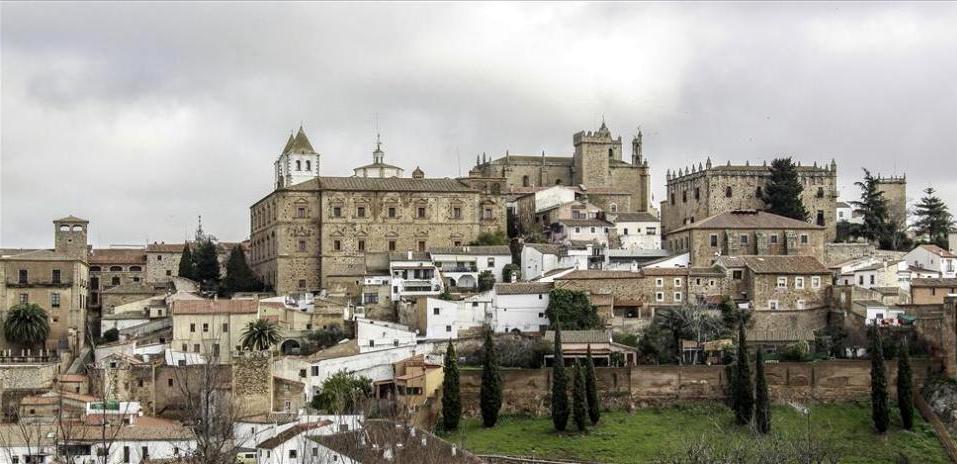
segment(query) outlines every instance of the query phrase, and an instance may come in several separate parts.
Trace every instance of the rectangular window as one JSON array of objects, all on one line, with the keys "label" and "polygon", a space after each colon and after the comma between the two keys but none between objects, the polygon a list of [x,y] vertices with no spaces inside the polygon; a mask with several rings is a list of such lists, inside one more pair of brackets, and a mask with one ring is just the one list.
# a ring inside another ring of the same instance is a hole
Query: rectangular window
[{"label": "rectangular window", "polygon": [[307,288],[306,287],[306,280],[304,279],[300,279],[298,282],[298,288],[303,289]]},{"label": "rectangular window", "polygon": [[795,277],[795,288],[798,289],[804,289],[805,285],[804,277]]},{"label": "rectangular window", "polygon": [[50,304],[52,308],[59,308],[60,306],[60,294],[57,292],[51,292],[50,297]]},{"label": "rectangular window", "polygon": [[495,258],[493,257],[491,257],[487,259],[487,267],[494,267],[495,263]]},{"label": "rectangular window", "polygon": [[130,461],[130,450],[129,446],[124,446],[122,456],[123,454],[122,462],[125,463],[129,463]]},{"label": "rectangular window", "polygon": [[316,377],[314,376],[319,376],[319,367],[317,366],[311,366],[310,373],[311,371],[311,376]]},{"label": "rectangular window", "polygon": [[298,243],[297,248],[299,252],[305,252],[306,250],[306,241],[304,240],[299,240]]},{"label": "rectangular window", "polygon": [[296,213],[296,217],[299,218],[305,218],[306,216],[306,211],[305,207],[297,207]]},{"label": "rectangular window", "polygon": [[426,208],[424,207],[418,207],[417,210],[417,218],[422,219],[426,218]]},{"label": "rectangular window", "polygon": [[771,310],[775,310],[779,309],[779,305],[777,300],[769,300],[768,303],[768,308]]},{"label": "rectangular window", "polygon": [[191,333],[195,333],[196,329],[196,324],[194,323],[190,323],[189,328],[190,326],[190,331]]},{"label": "rectangular window", "polygon": [[332,216],[336,218],[338,218],[342,217],[342,212],[341,207],[335,205],[332,209]]},{"label": "rectangular window", "polygon": [[776,234],[772,234],[769,236],[769,240],[771,244],[777,244],[778,242],[778,235]]},{"label": "rectangular window", "polygon": [[433,314],[436,315],[440,315],[440,308],[433,308]]},{"label": "rectangular window", "polygon": [[213,345],[213,356],[215,357],[219,357],[220,355],[220,344],[216,343],[214,344]]},{"label": "rectangular window", "polygon": [[740,244],[743,245],[747,245],[749,240],[748,235],[744,234],[741,234],[740,237]]},{"label": "rectangular window", "polygon": [[452,215],[454,219],[461,219],[462,217],[462,211],[460,207],[454,207],[453,210],[453,215]]},{"label": "rectangular window", "polygon": [[60,284],[61,282],[61,270],[59,269],[56,269],[52,270],[51,282],[54,284]]},{"label": "rectangular window", "polygon": [[418,244],[418,251],[422,252],[426,251],[426,242],[424,241],[419,241]]},{"label": "rectangular window", "polygon": [[209,332],[209,324],[207,323],[203,323],[202,326],[203,332],[205,333]]},{"label": "rectangular window", "polygon": [[732,279],[737,280],[741,280],[743,277],[743,271],[739,270],[733,270],[732,273]]},{"label": "rectangular window", "polygon": [[195,353],[199,353],[200,351],[200,345],[198,344],[194,344],[193,346],[193,350]]},{"label": "rectangular window", "polygon": [[333,243],[333,250],[336,251],[341,251],[342,249],[340,240],[334,240]]},{"label": "rectangular window", "polygon": [[396,251],[396,241],[394,240],[389,240],[388,243],[388,250],[391,251]]},{"label": "rectangular window", "polygon": [[366,208],[363,206],[358,206],[356,212],[356,216],[360,218],[364,218],[366,214]]},{"label": "rectangular window", "polygon": [[777,277],[777,288],[786,288],[787,286],[787,277],[786,277],[781,276]]},{"label": "rectangular window", "polygon": [[821,284],[821,278],[818,276],[812,276],[811,279],[811,287],[815,289],[820,288]]},{"label": "rectangular window", "polygon": [[447,325],[446,328],[446,332],[450,332],[452,331],[452,327],[451,325]]},{"label": "rectangular window", "polygon": [[656,235],[657,233],[657,228],[655,227],[647,227],[646,231],[646,235]]},{"label": "rectangular window", "polygon": [[659,287],[663,287],[663,278],[656,278],[655,282],[655,286],[661,288]]},{"label": "rectangular window", "polygon": [[29,295],[26,293],[21,293],[19,298],[19,302],[22,304],[26,304],[29,303]]},{"label": "rectangular window", "polygon": [[655,298],[656,302],[663,302],[664,300],[664,293],[662,292],[656,292],[655,294]]},{"label": "rectangular window", "polygon": [[674,286],[676,287],[680,287],[682,284],[682,279],[680,278],[675,278],[674,281]]},{"label": "rectangular window", "polygon": [[396,208],[394,207],[389,207],[387,210],[388,217],[391,218],[395,218],[396,216]]},{"label": "rectangular window", "polygon": [[223,323],[222,326],[222,332],[224,333],[228,333],[229,331],[229,324],[227,323]]},{"label": "rectangular window", "polygon": [[364,252],[365,250],[365,240],[358,240],[357,245],[359,253],[360,252]]},{"label": "rectangular window", "polygon": [[871,286],[875,284],[875,275],[870,275],[869,281]]},{"label": "rectangular window", "polygon": [[683,295],[682,292],[675,292],[674,295],[674,301],[677,302],[681,302],[682,300]]},{"label": "rectangular window", "polygon": [[26,284],[28,281],[28,271],[23,269],[22,269],[18,271],[18,283],[22,284]]},{"label": "rectangular window", "polygon": [[173,379],[174,378],[169,378],[167,382],[168,386],[169,387],[173,387],[174,384]]},{"label": "rectangular window", "polygon": [[805,309],[805,301],[803,300],[797,300],[796,304],[797,308],[798,309],[802,310]]},{"label": "rectangular window", "polygon": [[809,240],[808,235],[806,234],[801,234],[800,239],[800,243],[803,244],[808,244]]},{"label": "rectangular window", "polygon": [[486,208],[484,209],[483,218],[486,219],[492,219],[493,217],[492,209],[488,208]]},{"label": "rectangular window", "polygon": [[710,237],[710,245],[713,249],[714,248],[718,247],[718,235],[716,234],[711,234]]}]

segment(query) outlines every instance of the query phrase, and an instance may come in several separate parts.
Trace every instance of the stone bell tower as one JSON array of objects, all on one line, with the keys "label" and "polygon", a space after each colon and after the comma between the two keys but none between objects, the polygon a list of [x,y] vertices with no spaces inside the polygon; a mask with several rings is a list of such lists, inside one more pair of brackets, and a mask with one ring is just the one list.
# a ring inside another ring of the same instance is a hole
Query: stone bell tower
[{"label": "stone bell tower", "polygon": [[55,228],[55,252],[86,261],[88,261],[89,256],[88,243],[88,221],[71,215],[70,216],[59,219],[53,221]]},{"label": "stone bell tower", "polygon": [[613,138],[603,119],[601,127],[596,131],[580,132],[574,134],[573,139],[575,151],[573,156],[574,160],[574,183],[592,187],[605,187],[611,185],[611,178],[609,170],[609,165],[616,161],[622,161],[622,150],[621,137]]},{"label": "stone bell tower", "polygon": [[319,176],[319,168],[320,154],[314,150],[301,125],[295,136],[290,135],[278,159],[275,163],[275,177],[277,189],[301,183]]}]

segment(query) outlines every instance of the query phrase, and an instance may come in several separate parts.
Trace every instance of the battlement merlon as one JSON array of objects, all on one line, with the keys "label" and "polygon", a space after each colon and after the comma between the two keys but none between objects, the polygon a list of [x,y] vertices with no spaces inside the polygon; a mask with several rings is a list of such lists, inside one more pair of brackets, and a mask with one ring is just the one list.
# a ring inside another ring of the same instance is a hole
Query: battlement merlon
[{"label": "battlement merlon", "polygon": [[906,174],[901,176],[885,176],[877,175],[877,183],[890,184],[906,184]]},{"label": "battlement merlon", "polygon": [[620,144],[622,140],[621,135],[614,139],[609,132],[597,131],[581,131],[573,134],[573,142],[575,146],[584,143],[595,143],[599,144],[616,143]]},{"label": "battlement merlon", "polygon": [[[730,165],[732,164],[709,166],[702,168],[701,163],[694,165],[673,171],[669,169],[666,174],[666,180],[668,184],[688,181],[709,175],[730,176],[767,176],[770,172],[770,168],[767,164],[761,165],[753,165],[749,163],[744,165]],[[811,165],[796,165],[795,169],[801,177],[836,177],[836,163],[832,162],[821,166],[817,164]]]}]

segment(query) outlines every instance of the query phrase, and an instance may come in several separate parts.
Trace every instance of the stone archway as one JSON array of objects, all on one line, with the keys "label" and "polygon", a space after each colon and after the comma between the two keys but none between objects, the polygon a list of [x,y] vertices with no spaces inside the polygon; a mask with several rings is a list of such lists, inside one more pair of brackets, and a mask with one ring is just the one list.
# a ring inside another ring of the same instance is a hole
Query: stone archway
[{"label": "stone archway", "polygon": [[464,275],[459,278],[458,284],[460,288],[477,288],[477,281],[473,276],[469,275]]},{"label": "stone archway", "polygon": [[289,354],[298,354],[301,349],[301,345],[299,341],[294,339],[287,339],[280,344],[280,349],[281,353],[288,355]]}]

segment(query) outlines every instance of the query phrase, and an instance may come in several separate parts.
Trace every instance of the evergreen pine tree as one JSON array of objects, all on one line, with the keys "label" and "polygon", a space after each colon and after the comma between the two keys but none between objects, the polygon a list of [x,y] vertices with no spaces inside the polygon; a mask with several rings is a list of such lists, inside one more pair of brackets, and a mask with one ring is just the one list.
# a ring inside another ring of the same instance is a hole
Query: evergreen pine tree
[{"label": "evergreen pine tree", "polygon": [[588,344],[586,353],[585,374],[586,399],[588,406],[588,414],[592,425],[597,425],[600,419],[600,406],[598,396],[597,385],[594,362],[592,356],[590,344]]},{"label": "evergreen pine tree", "polygon": [[189,279],[195,279],[195,265],[193,256],[189,244],[186,243],[182,252],[179,264],[178,276]]},{"label": "evergreen pine tree", "polygon": [[879,330],[876,326],[872,326],[870,330],[871,340],[871,348],[870,352],[871,360],[871,388],[872,418],[874,426],[878,433],[884,433],[888,430],[889,424],[889,412],[886,371],[886,367],[884,362],[882,337]]},{"label": "evergreen pine tree", "polygon": [[552,420],[555,430],[560,432],[566,429],[569,413],[567,393],[567,381],[564,366],[564,360],[562,351],[561,332],[560,324],[556,320],[555,327],[554,354],[552,372],[551,411]]},{"label": "evergreen pine tree", "polygon": [[586,392],[584,370],[580,363],[577,361],[572,370],[573,379],[572,398],[572,416],[576,427],[579,432],[585,431],[587,426],[586,422],[588,419]]},{"label": "evergreen pine tree", "polygon": [[196,248],[194,260],[195,264],[195,280],[208,286],[214,286],[218,283],[220,276],[220,270],[217,253],[216,245],[210,239],[206,239],[196,244]]},{"label": "evergreen pine tree", "polygon": [[924,190],[925,195],[915,207],[914,213],[917,218],[914,224],[914,231],[919,236],[925,236],[929,242],[948,250],[948,235],[953,228],[953,218],[946,205],[935,193],[935,189],[929,187]]},{"label": "evergreen pine tree", "polygon": [[767,381],[765,374],[763,355],[762,351],[759,349],[756,354],[755,369],[755,422],[757,431],[762,434],[768,434],[771,426],[770,413],[770,402]]},{"label": "evergreen pine tree", "polygon": [[480,408],[484,427],[493,427],[497,421],[502,402],[502,388],[500,374],[498,371],[497,358],[492,337],[491,331],[487,329],[486,333],[483,354],[483,363],[482,380],[480,392]]},{"label": "evergreen pine tree", "polygon": [[863,223],[860,228],[861,235],[865,238],[877,242],[883,247],[889,243],[895,231],[889,218],[887,201],[879,187],[879,179],[871,175],[868,170],[864,169],[865,175],[863,180],[855,183],[861,190],[861,200],[850,202],[863,214]]},{"label": "evergreen pine tree", "polygon": [[740,425],[746,425],[750,423],[753,414],[754,404],[753,390],[750,371],[748,352],[746,346],[746,340],[744,324],[739,324],[738,349],[734,381],[736,384],[734,391],[736,396],[735,403],[735,414],[736,422]]},{"label": "evergreen pine tree", "polygon": [[459,373],[454,345],[450,339],[448,343],[445,359],[444,374],[442,389],[442,418],[445,431],[457,430],[462,412],[460,397],[460,390]]},{"label": "evergreen pine tree", "polygon": [[237,244],[232,249],[226,265],[226,275],[223,281],[223,286],[226,291],[233,292],[239,292],[258,291],[262,289],[262,284],[256,277],[248,265],[246,258],[241,246]]},{"label": "evergreen pine tree", "polygon": [[801,198],[801,194],[804,188],[798,177],[796,166],[790,158],[779,158],[772,161],[770,169],[770,175],[761,198],[766,204],[766,211],[779,215],[803,221],[807,220],[808,213]]},{"label": "evergreen pine tree", "polygon": [[913,398],[912,373],[909,356],[909,347],[905,339],[900,348],[900,352],[898,356],[897,385],[897,401],[900,412],[902,425],[904,429],[911,430],[913,426],[914,409]]}]

